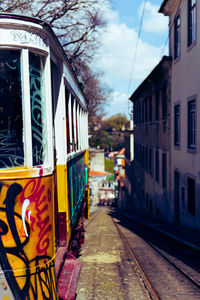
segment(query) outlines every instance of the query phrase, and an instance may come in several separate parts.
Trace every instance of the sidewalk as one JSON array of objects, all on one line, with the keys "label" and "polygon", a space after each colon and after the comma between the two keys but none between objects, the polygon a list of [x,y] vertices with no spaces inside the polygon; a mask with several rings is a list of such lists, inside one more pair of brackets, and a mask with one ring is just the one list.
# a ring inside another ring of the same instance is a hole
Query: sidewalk
[{"label": "sidewalk", "polygon": [[153,219],[146,217],[144,217],[129,213],[120,211],[118,209],[118,212],[122,215],[127,217],[128,219],[137,221],[138,222],[150,227],[155,230],[160,232],[180,242],[185,245],[186,245],[195,250],[200,251],[200,230],[197,230],[175,224],[169,224],[165,222]]},{"label": "sidewalk", "polygon": [[78,283],[76,300],[100,300],[98,299],[107,300],[131,300],[135,299],[140,300],[150,300],[150,297],[141,278],[140,273],[136,265],[132,260],[128,251],[118,232],[110,215],[110,211],[108,207],[100,207],[92,222],[88,224],[85,234],[85,242],[81,250],[80,256],[78,259],[82,266],[80,277]]}]

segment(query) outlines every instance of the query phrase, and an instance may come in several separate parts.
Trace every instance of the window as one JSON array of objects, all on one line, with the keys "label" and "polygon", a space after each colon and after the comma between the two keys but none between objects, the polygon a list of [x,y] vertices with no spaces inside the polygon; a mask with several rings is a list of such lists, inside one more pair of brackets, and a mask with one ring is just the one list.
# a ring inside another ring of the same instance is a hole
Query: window
[{"label": "window", "polygon": [[144,101],[142,101],[142,123],[144,123],[145,109]]},{"label": "window", "polygon": [[159,91],[157,91],[155,95],[156,109],[156,121],[159,121]]},{"label": "window", "polygon": [[145,110],[145,121],[147,124],[148,120],[148,99],[146,99],[144,100]]},{"label": "window", "polygon": [[141,164],[144,169],[145,163],[145,156],[144,151],[145,153],[144,148],[144,147],[143,145],[141,149],[142,151],[142,164]]},{"label": "window", "polygon": [[176,146],[180,146],[180,105],[178,104],[179,105],[175,105],[174,110],[174,145]]},{"label": "window", "polygon": [[147,173],[148,171],[149,168],[148,167],[148,147],[145,147],[145,169]]},{"label": "window", "polygon": [[155,153],[155,178],[158,183],[159,183],[159,150],[156,150]]},{"label": "window", "polygon": [[12,50],[1,50],[0,53],[0,168],[7,168],[24,165],[24,155],[23,132],[22,100],[21,85],[21,73],[20,66],[21,64],[20,51]]},{"label": "window", "polygon": [[150,97],[149,100],[149,122],[152,122],[152,97]]},{"label": "window", "polygon": [[189,177],[188,176],[187,183],[187,191],[188,207],[188,211],[193,215],[195,215],[195,180]]},{"label": "window", "polygon": [[70,127],[69,112],[69,102],[70,96],[68,91],[65,86],[65,95],[66,111],[66,126],[67,142],[67,153],[70,153]]},{"label": "window", "polygon": [[188,46],[189,46],[194,42],[196,41],[196,0],[188,0]]},{"label": "window", "polygon": [[175,18],[174,27],[174,58],[177,59],[180,55],[180,15],[179,15]]},{"label": "window", "polygon": [[31,112],[32,141],[33,162],[33,166],[37,166],[44,163],[47,156],[47,132],[45,114],[46,107],[45,103],[44,86],[44,57],[33,53],[29,53],[29,66],[30,88]]},{"label": "window", "polygon": [[162,156],[162,184],[163,188],[166,188],[167,186],[167,158],[166,153],[163,153]]},{"label": "window", "polygon": [[195,149],[196,143],[196,105],[195,100],[192,100],[188,102],[188,148],[191,149]]},{"label": "window", "polygon": [[152,157],[152,150],[150,147],[149,152],[149,172],[151,176],[153,174],[153,170]]},{"label": "window", "polygon": [[162,89],[162,119],[166,119],[167,115],[167,89],[165,85]]}]

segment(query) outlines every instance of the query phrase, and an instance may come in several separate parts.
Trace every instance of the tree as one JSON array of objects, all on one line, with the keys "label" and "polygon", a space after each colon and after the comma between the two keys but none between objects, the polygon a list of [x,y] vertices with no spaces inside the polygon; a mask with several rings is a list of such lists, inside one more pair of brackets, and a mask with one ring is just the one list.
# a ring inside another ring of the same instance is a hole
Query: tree
[{"label": "tree", "polygon": [[103,13],[102,8],[109,0],[31,0],[0,0],[0,11],[3,12],[21,13],[42,19],[43,20],[50,24],[61,43],[69,58],[72,64],[78,58],[88,62],[90,61],[99,45],[99,39],[96,37],[100,27],[105,23],[103,20]]},{"label": "tree", "polygon": [[93,147],[99,147],[106,150],[112,150],[117,151],[124,147],[124,134],[123,132],[125,125],[128,121],[127,117],[125,115],[121,114],[117,114],[107,119],[106,119],[101,122],[101,127],[97,129],[99,130],[94,131],[92,136],[90,139],[90,145]]},{"label": "tree", "polygon": [[70,61],[77,76],[81,78],[84,87],[84,92],[88,101],[89,119],[89,127],[94,129],[101,120],[103,113],[103,106],[108,98],[110,90],[106,86],[102,86],[101,81],[102,74],[93,72],[89,66],[89,64],[94,56],[95,51],[99,48],[100,43],[97,34],[102,25],[106,25],[103,21],[103,13],[102,8],[110,0],[39,0],[6,0],[2,1],[0,0],[0,8],[1,12],[10,12],[21,13],[40,18],[50,24],[61,43]]},{"label": "tree", "polygon": [[80,64],[76,70],[76,65],[75,64],[75,68],[77,75],[81,77],[83,82],[84,89],[84,93],[88,101],[89,123],[89,128],[91,134],[96,128],[100,126],[102,118],[104,114],[104,107],[105,103],[109,100],[111,92],[111,91],[107,86],[106,84],[102,84],[102,74],[97,72],[92,71],[90,67],[82,61],[81,64],[81,68],[79,68]]}]

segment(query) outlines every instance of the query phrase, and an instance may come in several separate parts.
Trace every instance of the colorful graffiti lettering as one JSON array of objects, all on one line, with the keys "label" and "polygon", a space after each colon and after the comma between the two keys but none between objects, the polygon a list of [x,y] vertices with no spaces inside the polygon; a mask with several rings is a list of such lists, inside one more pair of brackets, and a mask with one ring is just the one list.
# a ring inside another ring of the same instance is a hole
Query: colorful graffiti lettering
[{"label": "colorful graffiti lettering", "polygon": [[30,53],[29,57],[30,61],[29,69],[30,75],[30,87],[31,109],[31,113],[32,133],[33,155],[33,164],[38,165],[42,164],[44,160],[46,147],[46,131],[45,133],[46,128],[45,124],[44,115],[45,104],[43,92],[43,73],[41,67],[42,63],[42,59],[40,56]]},{"label": "colorful graffiti lettering", "polygon": [[81,211],[80,208],[83,203],[84,199],[84,195],[85,187],[87,183],[86,168],[84,158],[84,154],[82,154],[72,159],[68,164],[68,179],[69,197],[70,203],[71,217],[71,221],[72,225],[75,225],[79,217],[77,213]]},{"label": "colorful graffiti lettering", "polygon": [[30,214],[31,210],[26,210],[28,219],[30,217],[31,225],[31,230],[34,231],[36,226],[39,230],[38,235],[38,240],[36,245],[36,249],[38,254],[47,254],[47,250],[49,246],[50,242],[49,240],[48,233],[52,231],[52,225],[50,222],[50,217],[46,214],[49,210],[49,204],[51,201],[51,193],[50,189],[47,190],[47,194],[44,195],[45,184],[41,184],[42,179],[41,177],[37,179],[32,179],[26,184],[21,193],[20,201],[24,206],[24,202],[28,200],[30,208],[31,206],[36,213],[35,217]]},{"label": "colorful graffiti lettering", "polygon": [[52,214],[53,210],[51,193],[52,179],[43,177],[17,182],[2,182],[0,185],[0,264],[1,268],[4,273],[4,277],[0,283],[0,294],[1,290],[2,282],[6,282],[9,288],[7,292],[11,291],[14,299],[57,299],[57,295],[53,254],[54,254],[53,229],[53,216]]}]

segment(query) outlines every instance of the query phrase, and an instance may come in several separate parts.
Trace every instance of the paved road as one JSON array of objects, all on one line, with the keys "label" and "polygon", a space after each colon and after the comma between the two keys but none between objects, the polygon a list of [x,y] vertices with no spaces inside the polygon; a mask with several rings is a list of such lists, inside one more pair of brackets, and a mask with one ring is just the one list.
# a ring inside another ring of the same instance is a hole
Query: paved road
[{"label": "paved road", "polygon": [[85,239],[85,243],[82,248],[81,255],[78,260],[82,263],[82,267],[77,290],[77,296],[76,300],[113,300],[117,299],[122,300],[149,300],[150,297],[144,285],[137,268],[131,259],[128,252],[123,243],[113,222],[111,217],[109,215],[109,208],[101,207],[98,214],[88,226],[86,230]]}]

